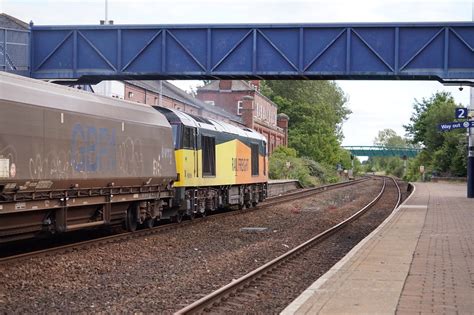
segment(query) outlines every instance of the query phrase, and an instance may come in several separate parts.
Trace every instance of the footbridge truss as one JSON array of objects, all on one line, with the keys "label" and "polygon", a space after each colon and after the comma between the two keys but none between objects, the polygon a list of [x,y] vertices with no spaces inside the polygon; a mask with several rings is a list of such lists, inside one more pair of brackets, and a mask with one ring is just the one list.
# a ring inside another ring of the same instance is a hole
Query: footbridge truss
[{"label": "footbridge truss", "polygon": [[357,156],[380,157],[403,157],[410,158],[414,157],[421,152],[421,149],[404,147],[395,147],[373,146],[344,146],[343,148],[349,151],[352,155]]},{"label": "footbridge truss", "polygon": [[362,24],[215,25],[120,25],[74,26],[31,26],[30,75],[35,78],[46,79],[79,79],[92,82],[107,79],[224,79],[228,78],[293,79],[418,79],[469,84],[474,77],[474,22],[453,23],[384,23]]}]

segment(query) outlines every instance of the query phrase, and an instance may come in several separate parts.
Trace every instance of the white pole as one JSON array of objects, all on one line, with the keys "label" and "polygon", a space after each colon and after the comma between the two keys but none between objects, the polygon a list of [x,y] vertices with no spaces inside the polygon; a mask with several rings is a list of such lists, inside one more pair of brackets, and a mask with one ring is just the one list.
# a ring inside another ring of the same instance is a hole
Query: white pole
[{"label": "white pole", "polygon": [[107,26],[108,22],[108,0],[105,0],[105,23]]}]

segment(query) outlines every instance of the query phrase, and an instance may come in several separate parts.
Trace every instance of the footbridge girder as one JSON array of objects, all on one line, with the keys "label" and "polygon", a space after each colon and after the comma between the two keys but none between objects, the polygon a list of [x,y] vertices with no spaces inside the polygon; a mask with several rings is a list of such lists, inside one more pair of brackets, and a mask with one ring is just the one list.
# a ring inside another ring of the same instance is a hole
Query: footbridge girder
[{"label": "footbridge girder", "polygon": [[266,79],[378,79],[435,80],[468,84],[474,77],[474,22],[453,23],[382,23],[360,24],[282,24],[260,25],[118,25],[84,26],[31,26],[31,77],[43,79],[64,79],[90,81],[109,79],[229,79],[245,78]]}]

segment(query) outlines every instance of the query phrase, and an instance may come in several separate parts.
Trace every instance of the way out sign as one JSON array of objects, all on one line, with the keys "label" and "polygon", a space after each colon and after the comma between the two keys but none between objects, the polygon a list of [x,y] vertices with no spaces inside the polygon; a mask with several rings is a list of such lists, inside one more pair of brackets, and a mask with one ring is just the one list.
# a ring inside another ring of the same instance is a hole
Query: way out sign
[{"label": "way out sign", "polygon": [[438,126],[438,130],[443,131],[450,131],[456,129],[474,127],[474,121],[466,121],[462,122],[452,122],[440,124]]}]

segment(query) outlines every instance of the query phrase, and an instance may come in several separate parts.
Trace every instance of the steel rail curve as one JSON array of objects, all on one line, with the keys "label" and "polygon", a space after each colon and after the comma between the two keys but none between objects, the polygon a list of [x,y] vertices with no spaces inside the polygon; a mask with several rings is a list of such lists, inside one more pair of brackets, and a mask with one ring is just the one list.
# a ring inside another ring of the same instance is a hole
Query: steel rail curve
[{"label": "steel rail curve", "polygon": [[[85,241],[73,243],[40,250],[0,258],[0,265],[36,257],[56,255],[61,253],[65,253],[77,250],[82,248],[95,247],[107,244],[136,238],[161,233],[168,230],[180,227],[184,227],[190,224],[195,224],[204,218],[198,218],[178,223],[168,224],[148,229],[145,229],[132,232],[128,232],[107,236]],[[230,215],[237,215],[246,212],[254,211],[260,209],[269,207],[278,204],[312,196],[323,192],[357,184],[369,180],[370,178],[365,177],[354,181],[325,185],[313,188],[305,189],[275,197],[269,198],[265,202],[254,208],[250,208],[238,211],[219,213],[211,216],[214,218]]]},{"label": "steel rail curve", "polygon": [[377,196],[365,206],[350,217],[317,235],[307,241],[245,275],[187,306],[176,312],[175,315],[188,314],[197,314],[207,312],[212,312],[212,307],[219,305],[220,301],[224,301],[229,297],[233,296],[235,292],[241,292],[254,281],[264,276],[292,257],[295,257],[311,247],[319,243],[323,240],[332,235],[357,219],[380,200],[385,191],[386,185],[386,178],[390,178],[394,182],[397,189],[398,198],[394,210],[399,206],[401,199],[401,190],[396,180],[391,177],[383,177],[383,184],[381,189]]}]

